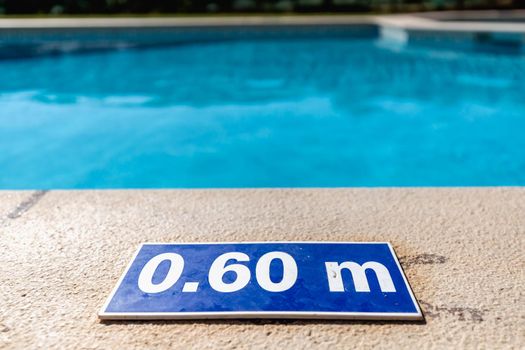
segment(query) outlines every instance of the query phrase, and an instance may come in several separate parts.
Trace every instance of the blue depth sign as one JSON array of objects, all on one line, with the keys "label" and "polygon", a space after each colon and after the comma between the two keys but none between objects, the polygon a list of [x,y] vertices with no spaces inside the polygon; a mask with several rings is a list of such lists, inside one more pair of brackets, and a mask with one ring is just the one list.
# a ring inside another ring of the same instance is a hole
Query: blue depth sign
[{"label": "blue depth sign", "polygon": [[357,319],[422,319],[422,314],[390,244],[386,243],[276,242],[262,243],[218,243],[158,244],[148,243],[141,246],[99,314],[102,319],[272,318]]}]

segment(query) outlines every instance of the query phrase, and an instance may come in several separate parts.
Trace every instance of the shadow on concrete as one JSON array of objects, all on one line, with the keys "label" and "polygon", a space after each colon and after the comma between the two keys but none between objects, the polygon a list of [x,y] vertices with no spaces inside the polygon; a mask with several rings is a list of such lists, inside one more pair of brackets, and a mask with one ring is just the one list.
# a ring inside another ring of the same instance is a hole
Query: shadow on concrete
[{"label": "shadow on concrete", "polygon": [[426,319],[424,318],[421,320],[385,320],[381,321],[375,320],[320,320],[313,319],[311,320],[305,319],[225,319],[221,320],[221,319],[170,320],[100,320],[100,323],[107,326],[129,324],[144,324],[159,325],[182,324],[197,324],[220,325],[262,325],[297,325],[301,326],[318,325],[342,325],[346,324],[349,325],[353,324],[358,325],[390,325],[395,324],[406,325],[410,324],[416,326],[426,325]]}]

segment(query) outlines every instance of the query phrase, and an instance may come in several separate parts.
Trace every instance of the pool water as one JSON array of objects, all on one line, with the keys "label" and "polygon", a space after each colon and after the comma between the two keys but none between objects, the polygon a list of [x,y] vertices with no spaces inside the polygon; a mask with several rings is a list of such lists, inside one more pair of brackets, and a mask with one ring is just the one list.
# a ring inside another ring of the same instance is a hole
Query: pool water
[{"label": "pool water", "polygon": [[248,40],[228,41],[136,50],[111,51],[0,61],[0,189],[51,188],[138,188],[399,186],[456,186],[525,185],[525,60],[524,56],[486,52],[448,51],[438,48],[393,48],[371,39],[320,39]]}]

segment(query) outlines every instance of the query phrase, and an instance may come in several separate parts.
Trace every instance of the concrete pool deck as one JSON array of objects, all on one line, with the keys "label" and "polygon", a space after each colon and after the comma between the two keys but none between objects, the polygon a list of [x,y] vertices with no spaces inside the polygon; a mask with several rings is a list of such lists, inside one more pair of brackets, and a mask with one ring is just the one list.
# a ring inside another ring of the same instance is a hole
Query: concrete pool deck
[{"label": "concrete pool deck", "polygon": [[[85,349],[96,348],[266,348],[421,348],[521,348],[525,342],[525,188],[494,188],[305,189],[183,190],[61,191],[0,191],[0,263],[2,270],[0,321],[0,348],[40,348],[61,347]],[[338,241],[391,241],[426,317],[426,323],[375,322],[238,320],[225,321],[101,322],[96,315],[139,244],[143,242],[267,241],[265,240]]]},{"label": "concrete pool deck", "polygon": [[[462,11],[461,16],[456,12],[452,11],[388,15],[270,15],[262,16],[258,15],[242,16],[193,16],[171,17],[63,17],[37,18],[22,18],[0,17],[0,31],[22,29],[72,29],[86,28],[96,29],[107,28],[114,29],[123,28],[132,29],[149,28],[204,27],[230,26],[234,27],[257,26],[316,26],[373,24],[378,25],[393,25],[409,29],[414,29],[444,31],[489,31],[518,32],[525,33],[525,21],[515,22],[505,21],[506,19],[525,18],[525,10],[515,10],[511,11]],[[496,18],[502,18],[501,22],[483,20],[491,17]]]},{"label": "concrete pool deck", "polygon": [[[250,16],[163,17],[71,18],[20,18],[0,17],[0,58],[8,58],[74,52],[85,50],[120,49],[161,45],[175,45],[185,43],[232,39],[269,37],[278,38],[301,35],[308,37],[338,36],[380,39],[395,46],[420,45],[458,49],[505,49],[517,53],[525,53],[525,20],[525,10],[506,11],[479,11],[447,12],[373,16],[339,15]],[[490,18],[501,18],[501,21],[489,21]]]}]

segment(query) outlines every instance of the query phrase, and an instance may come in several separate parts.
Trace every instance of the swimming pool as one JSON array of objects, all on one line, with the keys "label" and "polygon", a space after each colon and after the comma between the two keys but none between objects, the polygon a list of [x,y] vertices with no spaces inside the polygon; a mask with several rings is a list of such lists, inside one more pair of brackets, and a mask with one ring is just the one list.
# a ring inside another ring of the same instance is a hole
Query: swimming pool
[{"label": "swimming pool", "polygon": [[132,50],[117,50],[0,61],[0,189],[49,188],[168,188],[232,187],[432,186],[525,185],[525,60],[524,56],[493,52],[453,51],[430,47],[395,48],[371,38],[284,38],[229,40]]}]

